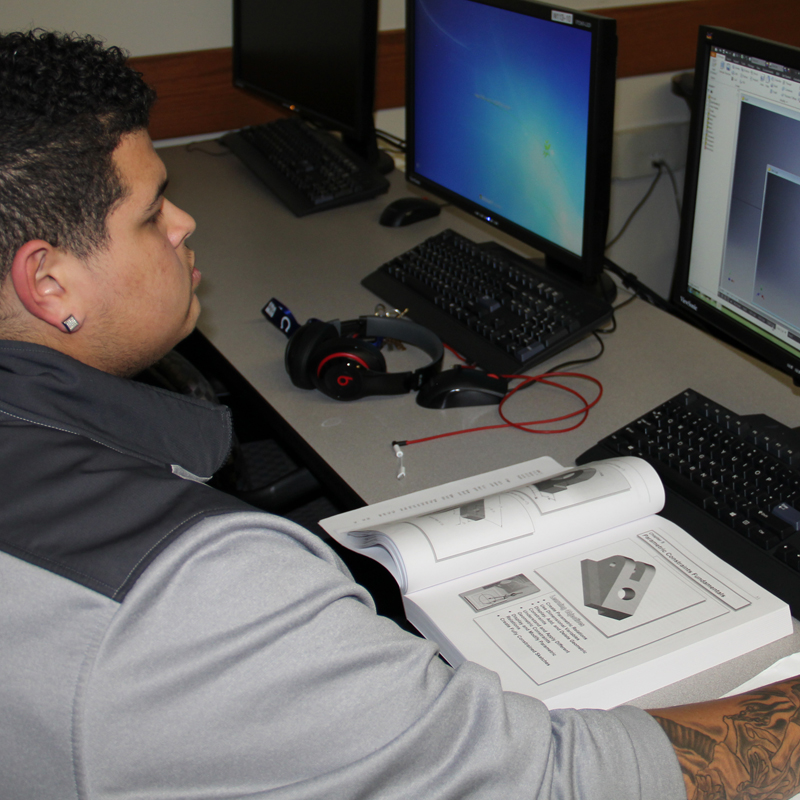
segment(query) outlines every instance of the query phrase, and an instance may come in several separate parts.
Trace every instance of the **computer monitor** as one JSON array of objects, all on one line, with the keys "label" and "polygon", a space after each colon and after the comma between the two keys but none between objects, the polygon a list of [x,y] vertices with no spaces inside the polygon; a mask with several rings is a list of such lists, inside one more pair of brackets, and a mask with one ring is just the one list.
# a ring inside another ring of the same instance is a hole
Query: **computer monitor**
[{"label": "computer monitor", "polygon": [[233,51],[233,77],[235,85],[270,99],[322,127],[339,132],[348,147],[370,163],[385,168],[387,159],[380,160],[373,121],[379,0],[234,0]]},{"label": "computer monitor", "polygon": [[672,300],[689,319],[698,323],[800,381],[800,49],[719,28],[700,27],[694,85],[694,100],[679,251]]},{"label": "computer monitor", "polygon": [[602,273],[609,212],[616,59],[616,25],[613,19],[572,11],[529,0],[407,0],[407,179],[544,253],[547,263],[580,282],[595,282]]}]

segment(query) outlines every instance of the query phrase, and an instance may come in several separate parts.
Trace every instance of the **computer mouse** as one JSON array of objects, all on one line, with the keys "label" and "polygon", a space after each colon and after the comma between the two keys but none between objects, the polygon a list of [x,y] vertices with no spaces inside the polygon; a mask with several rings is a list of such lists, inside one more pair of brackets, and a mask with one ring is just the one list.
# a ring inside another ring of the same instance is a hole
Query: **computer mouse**
[{"label": "computer mouse", "polygon": [[386,206],[379,219],[380,224],[389,227],[399,227],[408,225],[437,216],[441,213],[441,205],[435,201],[420,197],[413,196],[398,199]]},{"label": "computer mouse", "polygon": [[420,388],[415,401],[422,407],[439,409],[459,407],[499,404],[508,391],[508,380],[504,378],[475,369],[456,367],[437,374]]}]

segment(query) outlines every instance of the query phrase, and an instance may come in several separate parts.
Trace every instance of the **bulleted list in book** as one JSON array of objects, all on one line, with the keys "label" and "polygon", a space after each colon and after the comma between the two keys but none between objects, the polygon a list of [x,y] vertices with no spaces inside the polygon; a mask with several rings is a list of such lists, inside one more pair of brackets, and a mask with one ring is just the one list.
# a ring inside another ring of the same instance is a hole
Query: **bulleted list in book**
[{"label": "bulleted list in book", "polygon": [[407,618],[425,637],[437,643],[443,656],[455,667],[469,659],[497,672],[505,689],[540,697],[550,708],[572,706],[610,708],[789,635],[793,631],[789,607],[708,551],[686,532],[658,514],[664,503],[664,488],[652,467],[640,458],[618,458],[566,469],[550,458],[540,458],[323,519],[321,526],[339,543],[383,563],[400,586]]}]

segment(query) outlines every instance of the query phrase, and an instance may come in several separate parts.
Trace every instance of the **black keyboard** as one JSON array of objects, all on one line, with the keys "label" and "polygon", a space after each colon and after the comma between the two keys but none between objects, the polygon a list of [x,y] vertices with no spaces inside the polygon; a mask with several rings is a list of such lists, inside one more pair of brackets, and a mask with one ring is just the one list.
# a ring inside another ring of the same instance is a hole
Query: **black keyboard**
[{"label": "black keyboard", "polygon": [[790,605],[794,617],[800,617],[800,434],[764,415],[739,416],[693,390],[687,390],[602,440],[578,459],[579,464],[620,455],[639,456],[652,464],[661,477],[667,493],[663,515],[678,524],[727,562]]},{"label": "black keyboard", "polygon": [[240,158],[297,217],[372,198],[387,191],[390,184],[386,178],[357,155],[347,150],[337,138],[326,132],[313,127],[298,117],[278,118],[264,125],[248,127],[222,136],[221,142]]},{"label": "black keyboard", "polygon": [[383,265],[361,281],[364,286],[397,309],[406,309],[410,318],[431,330],[469,361],[488,371],[509,374],[524,371],[577,341],[610,319],[612,312],[610,304],[586,288],[560,280],[526,259],[493,242],[478,244],[451,230],[445,230]]}]

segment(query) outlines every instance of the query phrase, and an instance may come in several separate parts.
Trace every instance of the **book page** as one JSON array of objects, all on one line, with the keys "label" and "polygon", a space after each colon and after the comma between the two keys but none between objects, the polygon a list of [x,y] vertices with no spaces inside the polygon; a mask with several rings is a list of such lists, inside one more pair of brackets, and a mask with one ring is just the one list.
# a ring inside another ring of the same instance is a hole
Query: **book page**
[{"label": "book page", "polygon": [[[408,599],[432,620],[432,638],[447,636],[440,641],[445,657],[473,660],[499,672],[505,689],[561,700],[568,692],[580,692],[580,702],[603,707],[625,701],[702,669],[703,652],[684,663],[678,651],[689,643],[701,647],[706,637],[733,630],[747,621],[757,624],[763,603],[776,610],[782,605],[745,578],[701,547],[681,529],[661,517],[649,517],[562,547],[411,594]],[[711,646],[709,666],[739,653]],[[603,685],[602,695],[595,696],[586,687],[598,681]],[[634,677],[624,670],[648,664],[652,665]],[[413,622],[425,630],[425,618],[410,613]],[[659,657],[671,663],[668,671],[659,666]]]},{"label": "book page", "polygon": [[536,552],[657,511],[663,506],[664,494],[660,481],[651,466],[639,459],[620,458],[563,470],[553,459],[539,459],[480,476],[342,514],[319,523],[340,543],[378,559],[393,572],[403,592],[410,592]]}]

